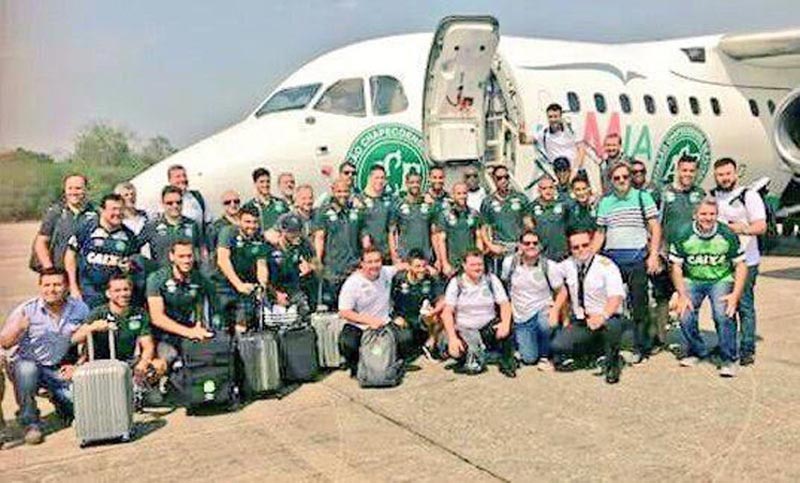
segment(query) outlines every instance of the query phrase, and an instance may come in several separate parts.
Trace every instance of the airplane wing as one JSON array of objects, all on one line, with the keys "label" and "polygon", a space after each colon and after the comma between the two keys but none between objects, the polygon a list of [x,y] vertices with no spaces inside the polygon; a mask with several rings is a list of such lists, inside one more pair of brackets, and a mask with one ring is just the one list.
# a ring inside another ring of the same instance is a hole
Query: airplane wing
[{"label": "airplane wing", "polygon": [[734,59],[742,61],[768,61],[770,66],[779,67],[800,67],[800,28],[780,31],[744,34],[728,34],[721,37],[718,47],[723,52]]}]

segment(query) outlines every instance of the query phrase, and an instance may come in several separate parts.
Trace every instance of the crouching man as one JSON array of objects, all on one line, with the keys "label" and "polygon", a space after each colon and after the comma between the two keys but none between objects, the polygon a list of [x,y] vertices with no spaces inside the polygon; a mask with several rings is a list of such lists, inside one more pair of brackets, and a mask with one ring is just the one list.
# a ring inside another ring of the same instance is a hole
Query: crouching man
[{"label": "crouching man", "polygon": [[11,369],[17,400],[20,406],[18,416],[21,426],[25,428],[24,440],[28,444],[40,444],[44,439],[35,396],[40,387],[46,388],[50,394],[59,416],[68,424],[73,416],[71,385],[73,366],[60,364],[71,346],[71,338],[89,312],[88,307],[81,300],[67,297],[67,275],[61,269],[49,268],[42,271],[39,276],[39,296],[20,305],[10,314],[0,333],[0,346],[7,350],[18,344],[18,349],[11,364]]},{"label": "crouching man", "polygon": [[[445,293],[445,304],[442,315],[443,324],[447,338],[447,350],[452,357],[458,359],[454,371],[470,374],[478,374],[486,369],[487,351],[500,351],[499,365],[501,373],[510,378],[516,377],[516,362],[514,358],[514,345],[511,336],[511,322],[512,314],[511,305],[501,282],[495,275],[486,273],[482,254],[472,250],[465,255],[463,273],[452,278],[447,286]],[[499,321],[497,314],[499,305]]]},{"label": "crouching man", "polygon": [[89,334],[93,335],[94,354],[96,359],[107,359],[111,358],[108,336],[108,329],[114,329],[116,359],[126,362],[133,367],[134,377],[142,382],[151,368],[153,378],[166,374],[166,362],[155,357],[155,343],[151,334],[150,317],[145,309],[131,304],[133,289],[133,283],[129,276],[120,273],[111,276],[106,293],[108,303],[92,310],[85,322],[72,336],[73,343],[85,343]]},{"label": "crouching man", "polygon": [[[569,370],[574,366],[574,361],[580,357],[595,357],[601,346],[605,359],[604,368],[606,383],[613,384],[619,381],[622,365],[619,353],[622,333],[622,302],[625,296],[625,292],[619,268],[607,257],[593,253],[591,249],[592,237],[591,233],[586,231],[576,231],[569,235],[569,247],[572,255],[563,266],[574,316],[570,322],[559,329],[551,344],[556,369]],[[566,298],[558,298],[556,302],[556,311],[560,311],[562,305],[566,302]]]}]

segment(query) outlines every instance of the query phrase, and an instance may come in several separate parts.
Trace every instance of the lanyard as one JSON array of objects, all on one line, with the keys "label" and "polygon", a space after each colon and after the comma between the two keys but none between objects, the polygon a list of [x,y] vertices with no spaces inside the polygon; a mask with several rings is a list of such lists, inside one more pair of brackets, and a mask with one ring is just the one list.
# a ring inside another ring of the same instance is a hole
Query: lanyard
[{"label": "lanyard", "polygon": [[594,260],[594,256],[588,261],[589,262],[578,268],[578,294],[579,304],[581,309],[584,313],[585,318],[585,290],[584,285],[586,276],[592,265]]}]

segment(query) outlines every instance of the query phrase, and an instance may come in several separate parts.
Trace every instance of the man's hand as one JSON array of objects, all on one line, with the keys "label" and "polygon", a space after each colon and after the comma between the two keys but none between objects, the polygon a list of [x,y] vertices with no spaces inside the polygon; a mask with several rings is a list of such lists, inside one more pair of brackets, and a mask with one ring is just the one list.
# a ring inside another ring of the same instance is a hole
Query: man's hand
[{"label": "man's hand", "polygon": [[373,329],[378,329],[384,326],[384,320],[380,318],[372,316],[369,316],[365,321],[368,326]]},{"label": "man's hand", "polygon": [[59,369],[59,377],[63,380],[67,381],[71,381],[74,373],[75,367],[74,365],[69,364],[67,365],[62,365]]},{"label": "man's hand", "polygon": [[677,303],[677,311],[680,319],[688,312],[694,309],[693,305],[689,297],[683,295],[679,295]]},{"label": "man's hand", "polygon": [[394,324],[401,328],[405,328],[407,325],[407,323],[403,317],[396,317],[393,321]]},{"label": "man's hand", "polygon": [[601,315],[589,315],[587,319],[587,326],[593,331],[598,329],[604,325],[606,319]]},{"label": "man's hand", "polygon": [[730,222],[729,221],[728,226],[734,233],[739,234],[743,234],[746,230],[748,226],[746,223],[742,222]]},{"label": "man's hand", "polygon": [[726,307],[725,312],[728,317],[731,318],[735,317],[738,307],[739,299],[732,293],[731,293],[720,298],[726,302]]},{"label": "man's hand", "polygon": [[658,273],[662,270],[660,258],[657,253],[648,256],[646,261],[647,271],[649,275],[654,275]]},{"label": "man's hand", "polygon": [[140,359],[134,367],[133,370],[135,376],[139,378],[144,378],[150,365],[148,361]]},{"label": "man's hand", "polygon": [[74,285],[69,288],[70,297],[74,298],[78,300],[83,300],[82,293],[80,289],[77,285]]},{"label": "man's hand", "polygon": [[241,293],[241,294],[248,295],[252,293],[255,289],[256,288],[256,284],[248,283],[243,283],[237,287],[237,291]]},{"label": "man's hand", "polygon": [[454,358],[458,358],[462,355],[465,350],[464,344],[462,340],[456,336],[449,336],[448,339],[448,351],[450,355]]},{"label": "man's hand", "polygon": [[495,335],[497,339],[504,339],[508,337],[510,333],[511,329],[510,324],[505,324],[501,323],[495,326]]},{"label": "man's hand", "polygon": [[309,263],[305,258],[301,257],[298,267],[300,271],[300,277],[304,277],[313,272],[314,268],[313,264]]},{"label": "man's hand", "polygon": [[105,319],[97,319],[91,323],[90,327],[92,332],[99,332],[111,330],[116,330],[116,325],[110,322]]},{"label": "man's hand", "polygon": [[502,245],[492,243],[488,243],[488,248],[490,253],[496,255],[503,255],[507,252],[506,251],[505,247]]},{"label": "man's hand", "polygon": [[554,306],[548,310],[548,322],[550,327],[555,327],[559,325],[560,319],[560,311]]},{"label": "man's hand", "polygon": [[435,266],[431,264],[427,266],[427,271],[430,276],[435,277],[437,276],[439,272]]},{"label": "man's hand", "polygon": [[195,341],[202,341],[213,337],[213,334],[200,324],[199,323],[191,328],[188,338]]},{"label": "man's hand", "polygon": [[285,292],[280,291],[276,291],[276,304],[281,306],[288,307],[289,303],[289,295]]},{"label": "man's hand", "polygon": [[442,272],[446,277],[450,277],[454,271],[454,269],[450,263],[446,261],[445,260],[442,264]]}]

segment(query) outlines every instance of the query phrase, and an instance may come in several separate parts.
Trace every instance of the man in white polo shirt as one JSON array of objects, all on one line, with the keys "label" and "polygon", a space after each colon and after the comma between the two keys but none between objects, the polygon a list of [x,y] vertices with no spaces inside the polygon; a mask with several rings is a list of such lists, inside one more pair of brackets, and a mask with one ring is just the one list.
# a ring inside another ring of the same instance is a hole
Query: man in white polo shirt
[{"label": "man in white polo shirt", "polygon": [[[470,374],[476,374],[485,371],[487,350],[499,350],[500,354],[499,364],[501,373],[508,377],[516,377],[516,365],[513,342],[511,336],[511,305],[500,280],[493,274],[485,273],[483,256],[480,252],[470,251],[465,256],[463,272],[451,279],[445,292],[445,305],[442,315],[443,323],[447,337],[447,349],[450,355],[458,361],[454,371]],[[499,306],[499,323],[497,315],[497,306]]]},{"label": "man in white polo shirt", "polygon": [[[387,324],[392,328],[398,328],[391,321],[391,283],[394,276],[398,271],[398,267],[382,265],[383,256],[381,251],[375,247],[370,247],[363,250],[359,269],[348,277],[344,283],[340,292],[338,302],[339,316],[348,321],[341,333],[339,340],[340,351],[351,371],[351,375],[355,377],[358,365],[362,332],[368,328],[377,329]],[[395,330],[395,337],[398,342],[398,353],[401,359],[408,351],[408,343],[403,330]]]},{"label": "man in white polo shirt", "polygon": [[[605,357],[604,369],[606,382],[612,384],[619,382],[622,364],[619,353],[622,333],[622,302],[625,296],[625,292],[620,271],[613,261],[602,255],[592,253],[592,234],[587,231],[577,231],[570,234],[569,241],[571,256],[563,266],[573,310],[573,320],[560,328],[550,345],[556,369],[569,370],[574,366],[575,358],[596,355],[598,347],[602,346]],[[560,310],[566,298],[559,298],[553,310]]]},{"label": "man in white polo shirt", "polygon": [[584,148],[578,144],[577,137],[571,128],[563,119],[563,110],[560,104],[552,103],[545,109],[549,125],[534,137],[529,138],[523,129],[520,134],[520,143],[535,143],[545,155],[551,164],[556,158],[563,157],[567,158],[573,167],[581,167],[585,153]]},{"label": "man in white polo shirt", "polygon": [[753,364],[755,360],[756,319],[754,295],[754,288],[759,269],[760,257],[757,237],[764,234],[767,229],[765,205],[758,193],[745,187],[738,187],[737,163],[732,158],[720,158],[714,164],[714,174],[717,187],[711,192],[717,201],[719,212],[718,219],[740,237],[740,245],[744,247],[747,272],[744,289],[739,302],[738,311],[740,323],[740,365],[745,366]]}]

